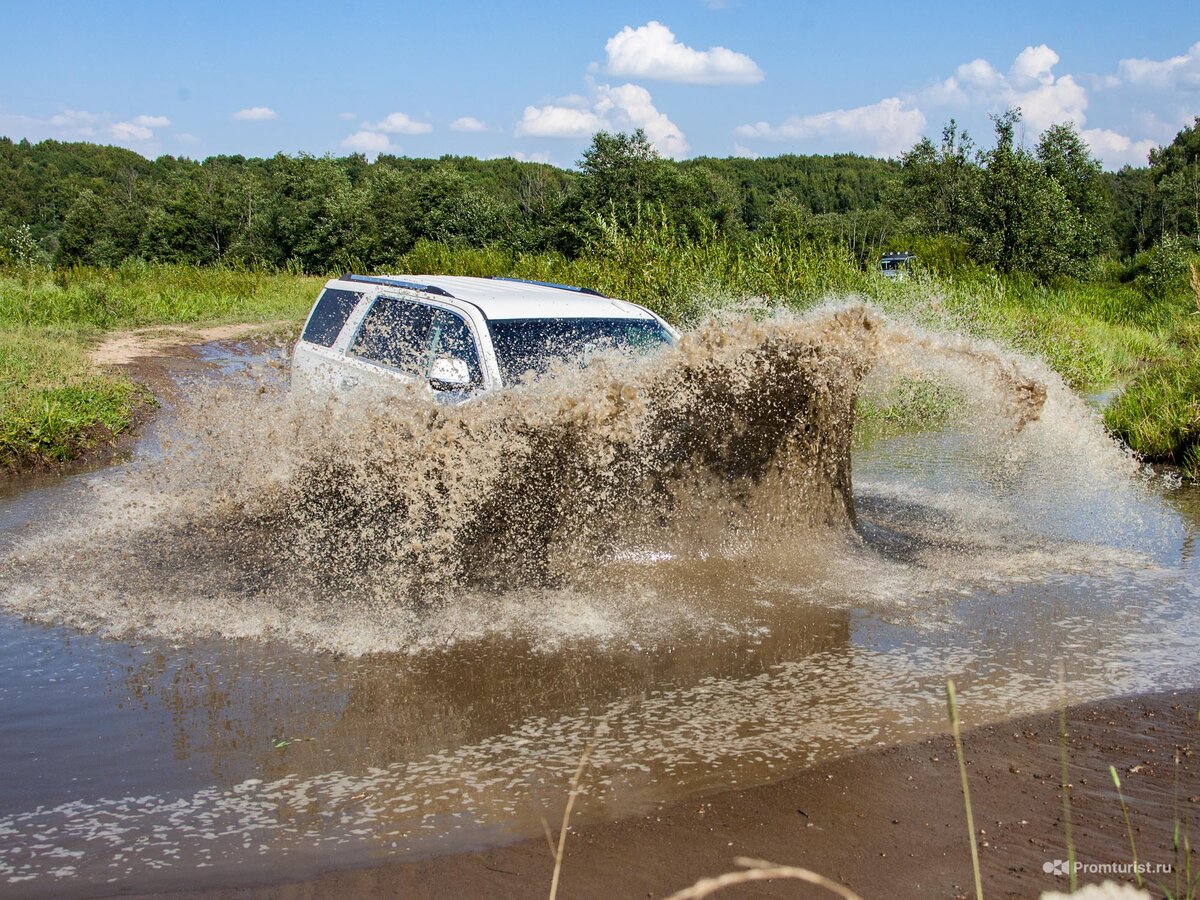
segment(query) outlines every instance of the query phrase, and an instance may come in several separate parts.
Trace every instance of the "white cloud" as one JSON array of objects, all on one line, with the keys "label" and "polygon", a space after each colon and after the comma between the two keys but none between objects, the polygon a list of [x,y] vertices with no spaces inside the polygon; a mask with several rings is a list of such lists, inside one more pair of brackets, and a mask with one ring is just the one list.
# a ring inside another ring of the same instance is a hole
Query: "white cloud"
[{"label": "white cloud", "polygon": [[747,55],[718,46],[702,52],[679,42],[670,28],[655,20],[635,29],[627,26],[606,42],[607,73],[621,77],[643,79],[654,79],[695,84],[753,84],[762,81],[764,76],[758,65]]},{"label": "white cloud", "polygon": [[663,113],[654,106],[650,93],[643,87],[631,84],[626,84],[617,87],[601,86],[596,88],[601,96],[596,108],[608,117],[618,129],[642,128],[650,141],[661,153],[676,158],[686,155],[689,148],[682,131]]},{"label": "white cloud", "polygon": [[364,128],[373,132],[380,132],[386,134],[406,134],[411,135],[428,133],[433,130],[433,126],[429,123],[414,120],[406,114],[401,112],[392,112],[378,123],[364,123]]},{"label": "white cloud", "polygon": [[143,114],[116,122],[110,113],[63,108],[58,112],[45,118],[18,114],[6,114],[0,111],[0,133],[37,140],[50,138],[60,140],[83,140],[114,143],[130,147],[146,155],[155,154],[161,150],[156,129],[168,127],[171,123],[167,117]]},{"label": "white cloud", "polygon": [[1036,82],[1042,84],[1052,83],[1055,79],[1052,70],[1060,60],[1059,54],[1045,44],[1035,46],[1028,46],[1016,57],[1010,70],[1010,75],[1014,82],[1021,83]]},{"label": "white cloud", "polygon": [[733,146],[733,155],[740,158],[755,159],[759,158],[760,154],[746,146],[735,142]]},{"label": "white cloud", "polygon": [[1122,59],[1118,65],[1116,82],[1135,86],[1159,89],[1169,89],[1189,91],[1200,90],[1200,41],[1190,47],[1186,53],[1162,60],[1132,58]]},{"label": "white cloud", "polygon": [[522,116],[515,129],[515,136],[528,136],[562,138],[572,138],[587,137],[593,133],[606,127],[605,121],[591,110],[553,104],[540,107],[526,106]]},{"label": "white cloud", "polygon": [[257,122],[273,120],[277,118],[277,113],[269,107],[251,107],[241,109],[233,113],[232,118],[238,121],[246,121]]},{"label": "white cloud", "polygon": [[468,116],[464,116],[453,121],[450,126],[451,130],[459,132],[481,132],[487,130],[487,126],[480,120],[474,117]]},{"label": "white cloud", "polygon": [[1032,90],[1014,95],[1010,105],[1021,107],[1024,122],[1039,132],[1054,124],[1068,122],[1081,126],[1085,123],[1088,98],[1086,90],[1068,74],[1043,84]]},{"label": "white cloud", "polygon": [[166,127],[170,125],[170,120],[163,116],[139,115],[131,120],[118,122],[109,126],[109,133],[113,139],[119,142],[142,143],[153,140],[155,136],[155,129]]},{"label": "white cloud", "polygon": [[338,118],[344,121],[351,121],[357,118],[357,114],[353,112],[343,112],[338,114]]},{"label": "white cloud", "polygon": [[985,59],[976,59],[959,66],[954,75],[922,93],[921,100],[935,106],[981,107],[994,113],[1010,107],[1021,107],[1024,121],[1033,129],[1040,131],[1055,123],[1070,122],[1082,126],[1086,120],[1087,90],[1070,75],[1056,76],[1053,70],[1060,60],[1059,55],[1045,44],[1027,47],[1016,57],[1007,74],[1001,72]]},{"label": "white cloud", "polygon": [[519,151],[510,154],[510,158],[523,162],[546,163],[551,163],[551,157],[549,153],[544,151],[539,151],[527,154]]},{"label": "white cloud", "polygon": [[140,142],[151,140],[154,136],[153,129],[138,125],[132,122],[118,122],[110,126],[109,131],[112,137],[117,141]]},{"label": "white cloud", "polygon": [[1114,169],[1124,165],[1144,166],[1148,164],[1148,157],[1150,150],[1157,146],[1154,141],[1146,140],[1135,141],[1115,131],[1104,129],[1084,129],[1080,133],[1095,155],[1108,167]]},{"label": "white cloud", "polygon": [[352,151],[360,152],[372,157],[382,153],[398,149],[392,146],[388,135],[377,131],[363,129],[349,135],[341,141],[341,146]]},{"label": "white cloud", "polygon": [[97,114],[81,110],[63,109],[60,113],[53,115],[47,120],[47,124],[57,129],[62,129],[69,134],[86,137],[95,135],[95,126],[104,118]]},{"label": "white cloud", "polygon": [[871,105],[848,109],[840,109],[807,116],[792,116],[776,127],[764,122],[739,127],[736,132],[743,137],[830,143],[833,149],[852,149],[881,156],[895,156],[908,149],[922,137],[927,121],[920,109],[908,106],[902,99],[892,97]]},{"label": "white cloud", "polygon": [[1107,92],[1130,85],[1159,88],[1165,101],[1171,89],[1186,89],[1193,79],[1200,83],[1200,42],[1183,55],[1161,61],[1124,59],[1118,64],[1118,75],[1090,76],[1056,75],[1055,68],[1060,64],[1059,54],[1045,44],[1026,47],[1014,60],[1006,74],[984,59],[975,59],[958,67],[954,75],[923,91],[918,98],[922,105],[954,111],[998,112],[1008,107],[1020,107],[1028,131],[1037,133],[1054,124],[1068,122],[1077,126],[1094,154],[1110,169],[1126,164],[1145,165],[1154,140],[1129,137],[1130,129],[1168,141],[1178,128],[1147,108],[1143,99],[1124,115],[1124,129],[1088,128],[1089,94],[1085,84]]},{"label": "white cloud", "polygon": [[688,144],[682,131],[663,113],[656,108],[649,91],[639,85],[625,84],[614,87],[607,85],[594,86],[591,98],[573,97],[543,107],[527,106],[516,126],[514,135],[565,138],[585,138],[600,130],[629,130],[642,128],[650,142],[664,155],[679,158],[688,152]]}]

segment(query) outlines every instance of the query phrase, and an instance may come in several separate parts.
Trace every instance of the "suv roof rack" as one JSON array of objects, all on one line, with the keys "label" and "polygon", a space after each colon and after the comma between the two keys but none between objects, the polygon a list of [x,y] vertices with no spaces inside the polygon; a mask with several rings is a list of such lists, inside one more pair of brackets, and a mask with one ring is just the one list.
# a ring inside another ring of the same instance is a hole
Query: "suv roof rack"
[{"label": "suv roof rack", "polygon": [[520,283],[544,287],[560,289],[578,293],[591,295],[608,299],[607,296],[596,290],[590,288],[574,286],[550,282],[502,276],[489,276],[493,280]]},{"label": "suv roof rack", "polygon": [[350,273],[344,273],[340,280],[355,282],[376,284],[424,292],[453,298],[452,294],[440,287],[395,279],[382,277],[357,275]]}]

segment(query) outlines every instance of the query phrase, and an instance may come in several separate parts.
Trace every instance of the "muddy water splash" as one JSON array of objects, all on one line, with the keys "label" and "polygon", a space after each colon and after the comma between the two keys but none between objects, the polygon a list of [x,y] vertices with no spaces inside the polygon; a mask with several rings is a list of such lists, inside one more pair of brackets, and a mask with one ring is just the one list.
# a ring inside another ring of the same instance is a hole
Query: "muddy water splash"
[{"label": "muddy water splash", "polygon": [[[933,370],[968,384],[983,436],[991,429],[1012,436],[1038,420],[1051,389],[1063,414],[1070,394],[1052,376],[990,348],[900,328],[861,304],[841,304],[810,314],[700,327],[675,349],[639,359],[619,355],[597,356],[585,370],[559,368],[551,377],[453,408],[404,394],[324,408],[296,402],[265,385],[257,392],[214,390],[183,411],[161,459],[130,472],[52,530],[26,541],[0,570],[0,602],[27,616],[119,633],[273,635],[353,651],[393,649],[447,641],[489,619],[501,629],[512,624],[514,599],[532,616],[549,609],[584,634],[596,607],[571,605],[572,585],[589,590],[600,565],[632,559],[725,556],[780,561],[790,571],[826,568],[856,545],[850,450],[856,400],[864,376],[874,368]],[[644,613],[654,600],[635,589],[614,591],[595,631]],[[659,610],[672,628],[695,611]]]}]

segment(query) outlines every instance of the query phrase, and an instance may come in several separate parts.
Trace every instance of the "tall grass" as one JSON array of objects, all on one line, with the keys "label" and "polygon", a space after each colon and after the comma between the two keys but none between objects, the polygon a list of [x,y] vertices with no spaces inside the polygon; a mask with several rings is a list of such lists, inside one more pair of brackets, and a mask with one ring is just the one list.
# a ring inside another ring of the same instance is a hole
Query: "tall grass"
[{"label": "tall grass", "polygon": [[1128,808],[1122,790],[1120,779],[1115,766],[1109,765],[1110,775],[1118,795],[1130,846],[1136,881],[1138,887],[1142,887],[1143,881],[1141,876],[1137,848]]},{"label": "tall grass", "polygon": [[310,307],[321,279],[266,273],[172,265],[149,265],[130,262],[112,270],[81,267],[51,271],[37,269],[0,272],[0,470],[18,470],[70,461],[130,428],[141,393],[124,375],[95,368],[88,359],[88,341],[108,330],[167,324],[237,321],[300,320]]},{"label": "tall grass", "polygon": [[1070,890],[1073,894],[1077,888],[1076,853],[1073,837],[1072,810],[1070,794],[1068,736],[1066,724],[1067,714],[1065,663],[1060,660],[1058,664],[1059,692],[1059,708],[1058,712],[1060,763],[1060,785],[1063,815],[1063,822],[1067,855],[1068,876]]},{"label": "tall grass", "polygon": [[322,279],[282,274],[177,265],[128,262],[115,269],[89,267],[15,272],[0,275],[0,328],[38,327],[64,331],[94,332],[163,324],[227,321],[258,321],[301,318],[310,309]]},{"label": "tall grass", "polygon": [[1185,307],[1175,298],[1151,300],[1131,287],[1114,282],[1041,284],[1028,277],[972,270],[952,279],[926,273],[902,282],[888,281],[875,272],[865,272],[842,247],[798,244],[768,236],[742,242],[713,238],[692,241],[666,225],[643,222],[629,233],[610,228],[588,254],[573,260],[554,253],[515,253],[501,249],[471,249],[424,243],[396,260],[393,271],[481,276],[505,275],[586,286],[642,304],[685,327],[722,308],[756,298],[759,310],[781,306],[803,310],[829,297],[855,295],[869,300],[884,310],[930,327],[994,340],[1045,360],[1072,385],[1081,388],[1106,384],[1137,369],[1147,361],[1170,357],[1175,352],[1162,324],[1174,321]]}]

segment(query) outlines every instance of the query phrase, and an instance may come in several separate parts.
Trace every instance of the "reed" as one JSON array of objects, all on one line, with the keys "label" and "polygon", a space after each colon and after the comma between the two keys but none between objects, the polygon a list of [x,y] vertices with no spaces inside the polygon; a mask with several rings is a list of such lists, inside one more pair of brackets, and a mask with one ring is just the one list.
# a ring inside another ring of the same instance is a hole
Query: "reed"
[{"label": "reed", "polygon": [[556,900],[565,851],[565,845],[571,817],[575,803],[579,795],[583,776],[602,730],[607,727],[607,719],[600,722],[591,740],[583,749],[576,769],[572,778],[556,846],[554,850],[554,866],[548,900]]},{"label": "reed", "polygon": [[962,740],[958,706],[953,680],[948,680],[946,686],[947,706],[960,774],[969,834],[975,893],[976,900],[983,900],[982,881],[977,842]]},{"label": "reed", "polygon": [[1137,885],[1141,887],[1143,883],[1139,867],[1139,863],[1135,840],[1130,818],[1128,807],[1123,795],[1120,779],[1115,767],[1110,764],[1109,769],[1111,777],[1117,792],[1123,815],[1129,841]]},{"label": "reed", "polygon": [[1076,854],[1073,838],[1068,760],[1069,755],[1066,724],[1066,691],[1065,666],[1060,659],[1058,666],[1059,692],[1059,732],[1061,791],[1064,829],[1067,854],[1069,886],[1072,893],[1077,889]]},{"label": "reed", "polygon": [[846,900],[862,900],[857,894],[844,886],[808,869],[791,866],[784,866],[760,860],[740,857],[733,861],[744,869],[713,877],[701,879],[691,886],[669,896],[666,900],[698,900],[728,887],[762,881],[785,880],[797,880],[819,887]]}]

